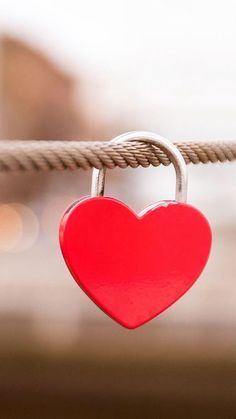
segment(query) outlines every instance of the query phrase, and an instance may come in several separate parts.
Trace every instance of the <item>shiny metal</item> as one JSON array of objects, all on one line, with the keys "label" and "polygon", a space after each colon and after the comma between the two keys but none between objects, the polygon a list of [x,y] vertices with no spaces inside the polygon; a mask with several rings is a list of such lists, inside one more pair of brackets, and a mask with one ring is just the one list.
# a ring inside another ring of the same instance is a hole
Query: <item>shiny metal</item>
[{"label": "shiny metal", "polygon": [[[173,164],[175,168],[176,176],[176,189],[175,200],[178,202],[186,202],[187,196],[187,167],[183,157],[177,147],[173,143],[166,139],[154,133],[142,131],[133,131],[121,135],[114,138],[111,142],[114,143],[120,143],[126,141],[130,142],[134,141],[138,141],[145,142],[158,147],[167,154],[169,158]],[[103,196],[104,192],[105,180],[105,169],[93,169],[91,195],[94,196]]]}]

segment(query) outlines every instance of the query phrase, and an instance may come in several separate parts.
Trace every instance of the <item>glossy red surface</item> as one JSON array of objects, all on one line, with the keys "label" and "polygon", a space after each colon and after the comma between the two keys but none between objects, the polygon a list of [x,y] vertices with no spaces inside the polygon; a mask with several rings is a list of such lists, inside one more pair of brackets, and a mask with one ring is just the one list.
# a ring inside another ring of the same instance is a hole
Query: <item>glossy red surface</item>
[{"label": "glossy red surface", "polygon": [[102,310],[119,323],[128,328],[135,328],[145,323],[165,310],[183,295],[193,284],[201,273],[207,261],[211,245],[211,231],[208,223],[204,216],[197,210],[189,205],[170,202],[160,203],[147,209],[141,215],[137,215],[123,203],[108,197],[84,198],[70,207],[64,215],[60,227],[60,242],[63,255],[68,266],[77,283]]}]

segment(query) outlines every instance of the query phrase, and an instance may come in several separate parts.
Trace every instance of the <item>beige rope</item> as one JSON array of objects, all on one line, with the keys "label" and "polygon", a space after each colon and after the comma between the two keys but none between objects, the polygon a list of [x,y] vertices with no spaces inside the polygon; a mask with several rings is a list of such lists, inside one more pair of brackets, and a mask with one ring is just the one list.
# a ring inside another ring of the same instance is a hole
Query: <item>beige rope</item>
[{"label": "beige rope", "polygon": [[[112,144],[108,142],[64,141],[38,141],[2,140],[0,143],[0,171],[4,172],[17,171],[28,171],[65,170],[65,169],[74,170],[80,168],[87,170],[93,167],[100,168],[104,167],[113,168],[117,166],[122,168],[142,166],[146,167],[150,165],[157,166],[161,164],[166,166],[170,164],[169,158],[158,148],[148,144],[139,142],[125,142],[121,144]],[[211,163],[231,161],[236,160],[236,142],[177,142],[176,145],[182,154],[187,164],[191,163],[195,164],[213,162]]]}]

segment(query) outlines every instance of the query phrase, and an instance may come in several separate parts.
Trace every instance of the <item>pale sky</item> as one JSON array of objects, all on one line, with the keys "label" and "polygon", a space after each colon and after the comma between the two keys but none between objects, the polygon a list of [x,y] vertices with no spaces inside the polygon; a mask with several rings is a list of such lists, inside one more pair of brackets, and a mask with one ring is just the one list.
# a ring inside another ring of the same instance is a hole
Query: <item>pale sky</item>
[{"label": "pale sky", "polygon": [[105,103],[109,104],[111,117],[123,113],[146,129],[157,130],[160,134],[176,138],[235,138],[236,128],[236,1],[202,0],[197,2],[192,0],[125,0],[114,1],[104,0],[96,1],[48,0],[0,0],[0,31],[16,35],[37,46],[75,75],[84,74],[95,86]]}]

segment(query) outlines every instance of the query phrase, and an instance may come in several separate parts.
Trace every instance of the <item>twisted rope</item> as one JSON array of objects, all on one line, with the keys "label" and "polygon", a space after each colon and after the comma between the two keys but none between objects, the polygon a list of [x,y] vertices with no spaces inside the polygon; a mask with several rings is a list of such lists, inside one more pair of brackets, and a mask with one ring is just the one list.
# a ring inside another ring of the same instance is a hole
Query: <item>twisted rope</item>
[{"label": "twisted rope", "polygon": [[[161,164],[166,166],[170,164],[170,161],[166,154],[158,148],[148,144],[139,142],[125,142],[121,144],[114,144],[107,142],[101,142],[95,141],[91,142],[79,141],[38,141],[2,140],[0,143],[0,172],[23,171],[35,171],[62,170],[68,169],[73,170],[80,168],[87,170],[94,167],[99,169],[103,167],[110,168],[118,167],[125,168],[129,166],[133,168],[139,166],[146,167],[150,165],[157,166]],[[231,161],[236,160],[236,142],[177,142],[175,144],[182,154],[187,164],[191,163],[196,164],[201,163],[205,164],[209,162],[213,163]]]}]

